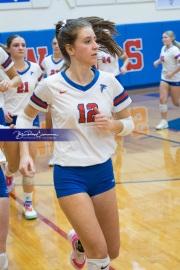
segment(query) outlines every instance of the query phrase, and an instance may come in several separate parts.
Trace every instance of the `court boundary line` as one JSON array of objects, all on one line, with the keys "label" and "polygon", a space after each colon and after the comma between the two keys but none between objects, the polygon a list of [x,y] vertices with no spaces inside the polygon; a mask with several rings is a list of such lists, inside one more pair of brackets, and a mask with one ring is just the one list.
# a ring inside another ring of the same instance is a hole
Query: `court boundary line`
[{"label": "court boundary line", "polygon": [[148,181],[144,180],[141,180],[137,181],[139,180],[132,182],[133,181],[123,182],[116,182],[116,184],[130,184],[145,183],[151,183],[155,182],[153,183],[160,182],[167,182],[176,181],[180,181],[180,178],[174,178],[170,179],[166,179],[154,180],[146,180]]},{"label": "court boundary line", "polygon": [[133,131],[133,133],[146,136],[146,137],[153,138],[166,141],[178,144],[180,144],[180,142],[173,140],[165,139],[167,138],[158,137],[154,135],[146,134],[141,132],[135,131]]}]

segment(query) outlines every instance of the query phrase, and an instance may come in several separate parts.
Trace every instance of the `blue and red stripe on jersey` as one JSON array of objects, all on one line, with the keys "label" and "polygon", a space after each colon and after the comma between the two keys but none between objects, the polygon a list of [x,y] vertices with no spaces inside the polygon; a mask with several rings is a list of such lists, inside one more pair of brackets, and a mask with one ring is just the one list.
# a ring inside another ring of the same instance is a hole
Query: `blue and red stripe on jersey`
[{"label": "blue and red stripe on jersey", "polygon": [[177,59],[180,57],[180,54],[179,54],[174,58]]},{"label": "blue and red stripe on jersey", "polygon": [[8,57],[6,61],[2,64],[3,68],[5,69],[10,65],[12,61],[10,57]]},{"label": "blue and red stripe on jersey", "polygon": [[127,99],[128,99],[129,96],[128,95],[124,90],[122,93],[114,98],[114,106],[117,106],[122,103]]},{"label": "blue and red stripe on jersey", "polygon": [[33,94],[30,99],[31,99],[32,102],[36,104],[36,105],[45,109],[47,109],[48,105],[47,103],[43,101],[34,94],[36,93],[33,93]]},{"label": "blue and red stripe on jersey", "polygon": [[43,72],[45,70],[41,64],[40,67]]}]

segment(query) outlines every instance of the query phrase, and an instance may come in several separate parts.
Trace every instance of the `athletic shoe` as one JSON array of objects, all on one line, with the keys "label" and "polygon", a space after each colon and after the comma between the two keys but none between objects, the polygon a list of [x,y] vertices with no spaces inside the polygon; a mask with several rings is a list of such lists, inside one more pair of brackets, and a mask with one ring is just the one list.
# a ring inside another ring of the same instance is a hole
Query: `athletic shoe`
[{"label": "athletic shoe", "polygon": [[31,202],[25,202],[23,207],[23,211],[25,216],[25,219],[29,220],[34,219],[38,218],[37,217],[37,213],[34,209]]},{"label": "athletic shoe", "polygon": [[6,162],[6,159],[1,149],[0,150],[0,165],[3,164],[7,163]]},{"label": "athletic shoe", "polygon": [[7,253],[4,253],[0,254],[0,270],[7,270],[8,268],[8,260],[6,254]]},{"label": "athletic shoe", "polygon": [[168,121],[164,119],[161,119],[160,123],[156,126],[156,130],[160,130],[168,128]]},{"label": "athletic shoe", "polygon": [[14,177],[13,175],[9,176],[6,175],[5,177],[6,179],[6,184],[8,189],[8,193],[11,193],[13,189],[15,184]]},{"label": "athletic shoe", "polygon": [[52,156],[49,161],[48,165],[50,166],[48,167],[53,167],[54,165],[54,156]]},{"label": "athletic shoe", "polygon": [[77,270],[79,270],[83,268],[85,264],[86,260],[86,256],[82,246],[79,240],[77,235],[74,230],[72,230],[68,233],[67,238],[68,240],[71,244],[73,249],[72,250],[70,254],[70,261],[72,266]]}]

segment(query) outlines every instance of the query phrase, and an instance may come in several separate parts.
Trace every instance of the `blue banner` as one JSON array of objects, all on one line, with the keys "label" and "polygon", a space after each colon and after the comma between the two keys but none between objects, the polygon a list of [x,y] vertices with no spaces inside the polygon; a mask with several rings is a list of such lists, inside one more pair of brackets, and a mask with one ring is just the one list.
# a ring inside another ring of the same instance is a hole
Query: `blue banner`
[{"label": "blue banner", "polygon": [[19,129],[3,128],[5,129],[0,129],[0,141],[17,141],[15,142],[30,141],[76,141],[77,137],[74,130],[68,129]]}]

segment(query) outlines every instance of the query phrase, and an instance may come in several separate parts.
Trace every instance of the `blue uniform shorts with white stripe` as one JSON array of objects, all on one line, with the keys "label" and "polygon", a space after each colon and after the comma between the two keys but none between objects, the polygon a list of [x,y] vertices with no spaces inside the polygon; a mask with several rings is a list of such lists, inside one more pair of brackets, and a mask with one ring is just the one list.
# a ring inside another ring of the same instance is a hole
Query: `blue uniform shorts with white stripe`
[{"label": "blue uniform shorts with white stripe", "polygon": [[6,182],[3,171],[2,170],[1,165],[0,168],[0,198],[5,197],[9,197],[7,187]]},{"label": "blue uniform shorts with white stripe", "polygon": [[0,124],[6,126],[4,114],[4,112],[2,108],[0,108]]},{"label": "blue uniform shorts with white stripe", "polygon": [[75,194],[80,193],[87,193],[91,197],[107,191],[115,187],[115,183],[112,162],[111,158],[107,160],[107,161],[101,164],[83,167],[65,167],[58,165],[54,165],[54,184],[56,192],[58,198]]}]

